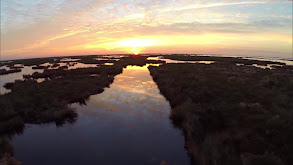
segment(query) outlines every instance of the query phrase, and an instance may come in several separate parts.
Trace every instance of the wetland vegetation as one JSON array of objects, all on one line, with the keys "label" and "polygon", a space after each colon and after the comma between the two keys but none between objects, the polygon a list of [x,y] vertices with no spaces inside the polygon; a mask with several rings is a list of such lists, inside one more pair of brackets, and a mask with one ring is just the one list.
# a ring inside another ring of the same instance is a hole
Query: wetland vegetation
[{"label": "wetland vegetation", "polygon": [[[146,57],[134,57],[130,56],[122,58],[120,61],[109,60],[115,64],[114,66],[102,65],[96,67],[80,68],[69,70],[68,71],[67,66],[61,66],[59,65],[61,58],[32,59],[30,60],[18,60],[7,63],[6,67],[12,67],[16,64],[20,64],[24,66],[32,66],[32,69],[44,69],[44,72],[35,72],[30,75],[23,75],[23,80],[17,80],[13,82],[6,83],[4,87],[11,90],[11,92],[1,95],[0,96],[0,105],[1,109],[0,118],[0,134],[4,136],[5,140],[7,134],[14,134],[16,129],[18,131],[23,129],[26,123],[40,124],[42,123],[55,122],[57,126],[66,123],[72,123],[76,120],[77,114],[72,108],[68,107],[68,104],[75,103],[85,104],[89,96],[103,92],[105,87],[108,87],[113,81],[115,75],[122,73],[122,69],[128,65],[144,65],[147,61]],[[78,57],[83,61],[87,61],[87,64],[97,64],[94,59],[97,56],[86,57]],[[6,155],[13,155],[11,152],[4,149],[0,154],[6,159],[10,161],[10,158]],[[50,62],[53,67],[60,67],[56,69],[51,69],[46,66],[41,66],[42,64]],[[37,78],[43,78],[46,80],[41,83],[37,82]],[[105,63],[110,61],[108,60],[104,60],[98,63]],[[16,68],[20,71],[22,69]],[[4,139],[2,143],[6,142]],[[14,161],[12,157],[11,161]]]},{"label": "wetland vegetation", "polygon": [[[24,123],[39,123],[55,121],[56,122],[64,117],[75,116],[74,111],[66,106],[69,104],[77,102],[84,105],[89,96],[103,92],[104,88],[109,86],[113,81],[115,75],[122,73],[122,69],[128,65],[136,65],[143,66],[148,62],[147,57],[142,56],[136,57],[129,56],[121,58],[120,61],[110,61],[116,64],[112,66],[105,65],[101,65],[97,67],[80,68],[69,70],[64,66],[57,69],[51,69],[45,68],[43,72],[35,72],[30,75],[23,75],[24,80],[17,80],[14,82],[5,83],[4,87],[11,90],[11,92],[0,96],[0,105],[2,110],[0,114],[0,121],[9,120],[15,117],[21,117]],[[20,60],[20,62],[12,62],[8,64],[39,65],[48,61],[41,59],[36,59],[30,63],[25,60]],[[87,59],[88,64],[96,64],[96,62],[91,63],[89,59],[94,60],[95,56],[87,57],[80,57],[80,59]],[[36,80],[40,78],[45,78],[46,81],[39,83]],[[6,126],[3,130],[1,126],[1,132],[5,132],[8,128]],[[103,60],[102,62],[108,62],[108,60]],[[52,62],[51,58],[47,59]]]},{"label": "wetland vegetation", "polygon": [[[30,74],[25,74],[21,80],[7,83],[3,86],[11,91],[0,95],[0,152],[3,164],[21,164],[13,156],[13,148],[11,144],[11,137],[16,134],[22,133],[27,123],[33,124],[54,123],[58,126],[68,123],[74,123],[79,114],[69,105],[73,103],[86,104],[90,96],[101,93],[114,81],[114,77],[122,72],[129,65],[143,66],[147,64],[159,64],[155,66],[149,66],[150,73],[163,95],[170,103],[171,107],[170,118],[174,125],[184,132],[186,149],[192,158],[200,165],[232,165],[237,164],[242,165],[273,164],[293,164],[293,144],[291,140],[293,136],[293,71],[292,67],[280,62],[250,60],[241,58],[180,55],[151,55],[133,56],[129,55],[105,56],[77,56],[63,57],[28,59],[0,62],[0,67],[6,67],[0,70],[0,75],[9,74],[16,72],[21,72],[23,68],[28,66],[37,71]],[[193,63],[169,63],[165,59],[184,61],[213,61],[209,64]],[[263,69],[255,67],[255,63],[260,66],[275,65],[273,69]],[[77,65],[82,64],[88,67],[81,68]],[[69,69],[76,64],[77,68]],[[38,79],[45,79],[40,83]],[[109,63],[112,65],[103,65]]]},{"label": "wetland vegetation", "polygon": [[[170,117],[174,125],[182,129],[184,133],[186,142],[185,145],[190,155],[194,158],[202,165],[233,165],[237,164],[241,165],[278,164],[292,164],[293,145],[292,141],[293,135],[293,69],[262,69],[250,66],[252,64],[266,65],[272,63],[268,61],[262,61],[258,62],[235,58],[184,56],[173,55],[164,57],[179,60],[211,60],[216,62],[212,64],[168,64],[157,67],[150,66],[149,69],[154,80],[158,85],[161,92],[170,102],[172,109]],[[242,66],[234,65],[238,63],[246,64]]]}]

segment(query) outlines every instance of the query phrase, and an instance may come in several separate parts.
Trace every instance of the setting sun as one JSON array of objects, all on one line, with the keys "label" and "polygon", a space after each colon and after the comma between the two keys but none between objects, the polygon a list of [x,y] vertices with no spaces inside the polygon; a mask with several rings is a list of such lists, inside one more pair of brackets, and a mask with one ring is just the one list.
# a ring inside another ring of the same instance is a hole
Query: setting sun
[{"label": "setting sun", "polygon": [[140,51],[135,47],[134,46],[131,50],[132,53],[133,51],[134,55],[138,55],[138,51]]},{"label": "setting sun", "polygon": [[147,39],[127,39],[121,40],[117,42],[113,42],[105,45],[105,48],[112,50],[118,49],[124,52],[125,53],[132,53],[136,55],[137,55],[142,52],[143,52],[149,48],[156,46],[159,46],[164,44],[164,40],[163,39],[149,38]]}]

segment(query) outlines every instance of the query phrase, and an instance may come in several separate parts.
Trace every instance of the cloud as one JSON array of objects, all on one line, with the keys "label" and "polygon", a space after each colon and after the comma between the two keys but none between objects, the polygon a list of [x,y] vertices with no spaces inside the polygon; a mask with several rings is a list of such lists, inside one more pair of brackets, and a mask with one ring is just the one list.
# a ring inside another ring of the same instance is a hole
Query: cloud
[{"label": "cloud", "polygon": [[85,48],[111,43],[119,42],[126,39],[145,38],[166,35],[179,35],[194,36],[204,34],[238,34],[244,36],[248,34],[267,33],[271,33],[276,36],[281,34],[292,35],[292,6],[290,1],[264,0],[223,0],[219,2],[203,0],[193,1],[195,0],[147,0],[143,1],[123,0],[27,0],[23,1],[13,0],[1,0],[1,52],[7,55],[11,55],[24,52],[35,52],[38,50],[54,50],[58,48],[64,47],[64,50],[75,49],[82,49],[86,52]]}]

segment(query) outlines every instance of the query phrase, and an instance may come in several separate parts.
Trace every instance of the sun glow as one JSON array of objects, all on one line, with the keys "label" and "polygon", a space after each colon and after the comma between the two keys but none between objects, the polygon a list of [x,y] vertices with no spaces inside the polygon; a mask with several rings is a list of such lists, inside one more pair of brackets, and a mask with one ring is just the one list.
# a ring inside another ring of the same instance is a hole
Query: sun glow
[{"label": "sun glow", "polygon": [[141,53],[143,51],[149,47],[162,45],[163,41],[159,39],[153,39],[150,38],[146,39],[126,39],[116,42],[109,44],[106,46],[113,47],[123,49],[127,52],[131,52],[135,55],[137,55]]},{"label": "sun glow", "polygon": [[[255,56],[275,56],[287,58],[292,58],[292,2],[287,0],[277,5],[274,0],[224,1],[206,2],[186,0],[182,0],[166,3],[162,0],[157,0],[155,4],[149,3],[136,3],[127,0],[113,1],[102,1],[98,3],[92,0],[85,0],[81,3],[71,2],[50,1],[50,5],[46,4],[47,0],[36,3],[32,0],[22,1],[1,1],[1,5],[1,29],[1,60],[6,59],[61,55],[118,54],[123,53],[133,54],[161,53],[166,54],[178,53],[215,54]],[[30,15],[23,17],[22,11],[31,11]],[[245,10],[235,13],[235,9],[241,9]],[[75,14],[71,8],[80,11]],[[268,21],[268,15],[273,18]],[[196,20],[193,18],[196,11]],[[57,19],[52,22],[51,18]]]},{"label": "sun glow", "polygon": [[131,53],[132,51],[134,55],[138,55],[139,53],[137,52],[141,52],[139,51],[141,50],[135,47],[134,46],[131,50]]},{"label": "sun glow", "polygon": [[117,42],[117,46],[124,47],[133,47],[135,48],[140,47],[144,47],[158,45],[159,43],[160,42],[156,39],[125,39],[127,40],[123,40],[119,42]]},{"label": "sun glow", "polygon": [[[189,35],[179,34],[163,34],[154,36],[154,35],[145,36],[137,35],[136,38],[110,38],[101,42],[89,43],[68,48],[67,51],[82,54],[86,50],[91,54],[92,52],[99,53],[125,53],[129,54],[136,55],[147,53],[171,53],[169,52],[190,53],[198,52],[205,53],[212,53],[217,54],[221,52],[225,51],[225,49],[232,49],[227,53],[232,54],[239,52],[233,49],[240,45],[247,48],[246,52],[259,49],[261,47],[267,52],[271,51],[275,51],[282,47],[285,52],[292,52],[292,47],[286,47],[286,44],[292,46],[291,35],[279,35],[268,33],[259,33],[259,35],[251,34],[245,34],[245,38],[242,34],[232,33],[234,34],[225,34],[224,38],[222,33],[202,33],[198,34],[193,34]],[[72,41],[63,42],[57,47],[65,47],[64,43],[68,43]],[[265,38],[273,38],[275,41],[269,40]],[[64,48],[57,51],[62,50],[66,52]],[[239,38],[243,38],[240,41]],[[283,41],[285,42],[278,42]]]}]

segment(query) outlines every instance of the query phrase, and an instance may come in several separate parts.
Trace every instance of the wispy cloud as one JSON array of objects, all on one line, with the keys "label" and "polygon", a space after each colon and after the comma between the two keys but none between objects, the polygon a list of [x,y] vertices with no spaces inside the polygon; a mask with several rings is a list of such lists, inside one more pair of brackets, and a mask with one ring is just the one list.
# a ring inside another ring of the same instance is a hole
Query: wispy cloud
[{"label": "wispy cloud", "polygon": [[[196,1],[188,0],[147,0],[143,1],[117,0],[106,0],[102,1],[94,0],[25,0],[21,1],[15,0],[1,0],[1,54],[8,56],[19,54],[42,54],[50,49],[52,53],[58,54],[66,52],[72,54],[85,52],[89,54],[90,48],[92,53],[112,51],[118,52],[120,47],[114,47],[110,49],[109,45],[125,41],[131,39],[162,39],[183,42],[178,36],[190,38],[190,42],[195,42],[191,38],[199,38],[205,43],[209,44],[202,36],[207,34],[212,38],[217,38],[219,48],[223,43],[226,45],[230,44],[231,40],[221,41],[219,36],[225,37],[231,35],[235,38],[257,35],[267,36],[270,34],[278,39],[279,47],[275,47],[274,50],[278,50],[287,56],[291,53],[289,48],[290,44],[287,38],[292,35],[292,2],[283,0],[228,0],[216,1],[200,0]],[[259,45],[259,49],[268,49],[276,42],[265,40],[259,40],[251,46]],[[154,48],[145,51],[151,52],[159,50]],[[244,46],[243,42],[239,47]],[[217,45],[213,41],[213,46]],[[169,45],[171,48],[175,45]],[[187,46],[186,49],[192,49]],[[195,52],[200,49],[194,49]]]}]

